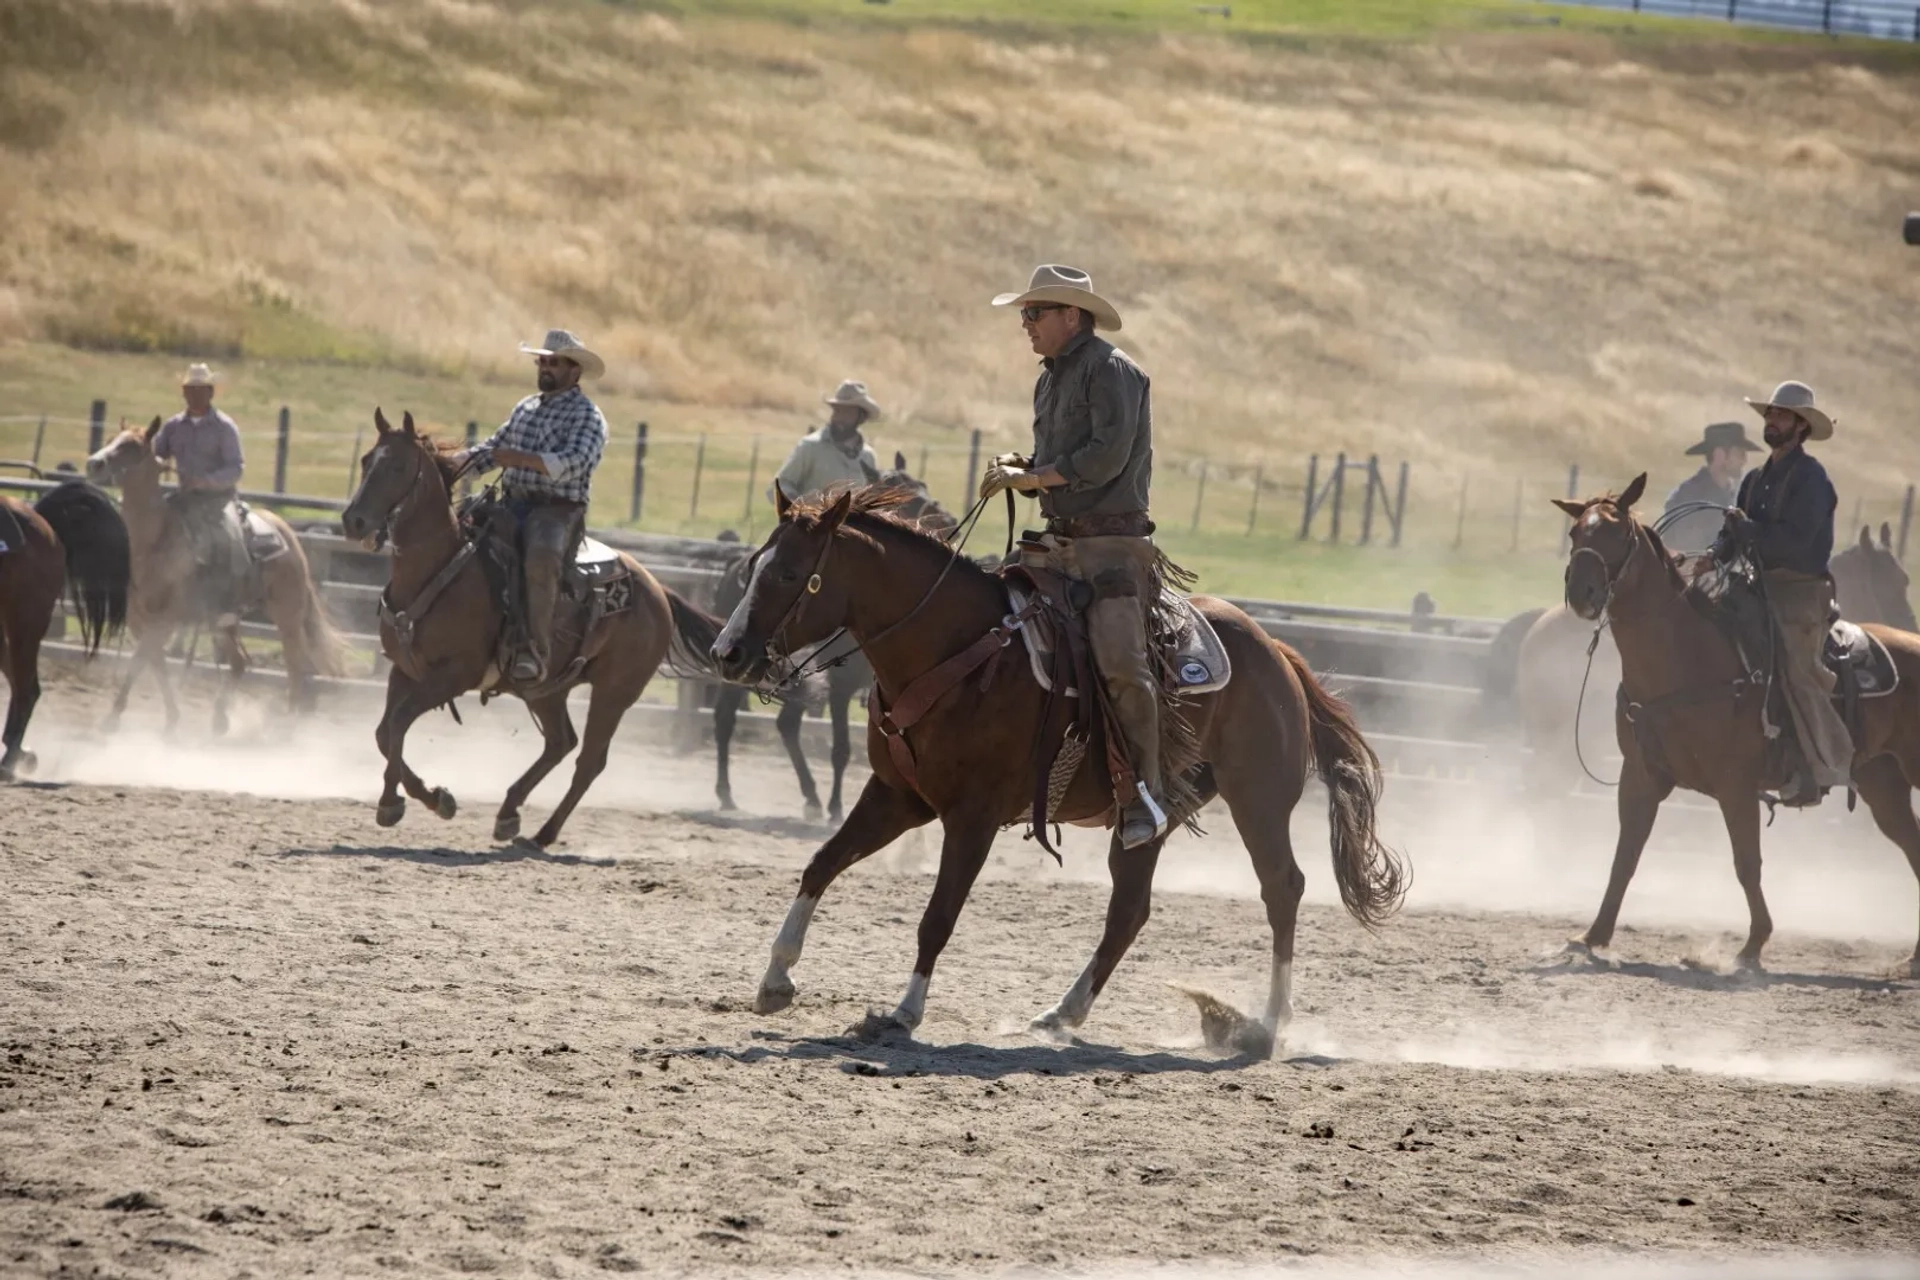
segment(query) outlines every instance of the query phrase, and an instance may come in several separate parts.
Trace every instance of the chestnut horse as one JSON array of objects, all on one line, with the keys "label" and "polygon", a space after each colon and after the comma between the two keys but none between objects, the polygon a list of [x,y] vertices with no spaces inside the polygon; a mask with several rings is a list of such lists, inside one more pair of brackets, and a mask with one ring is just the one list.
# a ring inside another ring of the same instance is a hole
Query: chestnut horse
[{"label": "chestnut horse", "polygon": [[[161,692],[169,731],[177,724],[178,712],[165,657],[166,642],[184,625],[209,622],[192,586],[198,567],[183,517],[166,500],[162,486],[163,463],[153,455],[152,443],[162,424],[156,415],[144,431],[124,430],[86,462],[90,480],[121,487],[134,552],[130,623],[138,642],[111,709],[108,724],[117,724],[126,707],[134,683],[143,670],[151,667]],[[278,514],[261,512],[288,550],[259,564],[249,586],[247,608],[261,608],[278,629],[288,681],[289,708],[297,712],[312,706],[312,677],[345,675],[346,644],[328,620],[298,537]],[[231,688],[248,667],[238,631],[210,630],[216,661],[225,661],[230,676],[218,686],[212,719],[214,733],[226,731]]]},{"label": "chestnut horse", "polygon": [[[914,759],[912,782],[895,761],[879,717],[870,716],[867,739],[873,773],[841,828],[812,857],[777,939],[754,1006],[763,1013],[785,1008],[795,996],[790,974],[821,896],[840,872],[937,816],[944,831],[937,881],[919,927],[917,960],[892,1022],[911,1031],[923,1016],[930,977],[998,830],[1026,817],[1035,792],[1037,744],[1058,742],[1072,716],[1064,698],[1050,701],[1032,675],[1018,633],[1007,630],[1009,603],[1004,584],[944,541],[896,516],[907,491],[869,487],[779,507],[779,523],[759,553],[746,595],[712,648],[724,676],[752,681],[775,659],[844,628],[865,648],[886,705],[905,714],[900,698],[919,678],[956,656],[1003,650],[1001,658],[940,696],[902,736]],[[1240,609],[1212,597],[1195,597],[1231,655],[1232,681],[1227,690],[1192,698],[1186,711],[1202,752],[1191,780],[1201,797],[1223,796],[1253,860],[1273,936],[1269,993],[1262,1024],[1272,1032],[1290,1017],[1296,911],[1305,884],[1290,842],[1289,819],[1315,766],[1328,788],[1334,873],[1348,911],[1369,928],[1386,920],[1404,897],[1406,869],[1376,835],[1379,764],[1345,704],[1321,688],[1297,653],[1272,639]],[[1036,1028],[1055,1032],[1079,1026],[1149,915],[1152,878],[1164,839],[1125,850],[1115,837],[1108,858],[1113,884],[1104,934],[1089,964],[1058,1005],[1036,1020]],[[1054,819],[1105,826],[1113,800],[1105,769],[1089,762],[1075,776]],[[1085,760],[1105,760],[1097,736]]]},{"label": "chestnut horse", "polygon": [[[540,757],[510,788],[495,820],[494,838],[507,842],[519,836],[521,807],[534,788],[577,744],[580,748],[570,788],[532,841],[541,848],[550,846],[594,779],[604,770],[612,734],[679,638],[678,650],[703,657],[721,625],[663,587],[630,556],[620,555],[634,585],[629,603],[580,637],[557,626],[555,664],[580,656],[586,661],[571,677],[523,690],[504,680],[495,663],[505,620],[478,554],[473,554],[449,501],[455,477],[450,455],[417,429],[409,413],[397,430],[376,410],[377,439],[361,460],[362,478],[341,519],[349,538],[366,539],[384,531],[392,544],[391,579],[384,596],[380,632],[383,649],[391,661],[385,711],[374,737],[387,763],[376,819],[381,826],[394,826],[406,812],[400,788],[445,819],[455,816],[457,802],[444,787],[428,787],[404,761],[405,734],[419,716],[477,688],[495,687],[523,698],[545,741]],[[566,704],[569,690],[580,683],[591,687],[584,741],[576,734]],[[394,611],[407,618],[410,635],[398,631]]]},{"label": "chestnut horse", "polygon": [[86,656],[93,657],[102,640],[118,633],[126,620],[130,573],[129,534],[121,515],[106,495],[88,484],[70,481],[47,492],[32,509],[14,498],[0,496],[0,667],[10,686],[8,712],[0,744],[0,782],[13,781],[16,772],[31,773],[38,761],[22,744],[41,691],[37,667],[39,651],[64,584],[69,590]]},{"label": "chestnut horse", "polygon": [[[1735,873],[1748,901],[1751,928],[1738,960],[1756,970],[1773,925],[1761,889],[1761,794],[1781,781],[1770,776],[1761,701],[1731,640],[1689,597],[1690,588],[1658,536],[1631,513],[1645,486],[1644,473],[1622,493],[1581,502],[1554,500],[1574,521],[1565,597],[1571,610],[1591,622],[1606,617],[1620,653],[1622,674],[1614,725],[1623,761],[1617,799],[1619,835],[1608,885],[1594,923],[1568,947],[1582,953],[1610,945],[1624,897],[1661,804],[1677,785],[1717,800],[1732,844]],[[1899,688],[1889,695],[1862,700],[1852,780],[1882,833],[1900,847],[1920,878],[1920,827],[1912,808],[1912,790],[1920,781],[1920,636],[1878,624],[1866,629],[1885,644],[1899,671]],[[1918,942],[1908,972],[1920,978],[1920,946]]]}]

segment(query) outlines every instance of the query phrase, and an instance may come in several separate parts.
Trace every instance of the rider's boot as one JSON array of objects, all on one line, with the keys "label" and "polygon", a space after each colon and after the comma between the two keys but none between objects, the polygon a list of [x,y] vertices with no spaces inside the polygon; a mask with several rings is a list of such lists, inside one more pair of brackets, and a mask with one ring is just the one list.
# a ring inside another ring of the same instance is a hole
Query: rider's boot
[{"label": "rider's boot", "polygon": [[549,675],[555,617],[567,549],[564,526],[557,538],[546,528],[530,519],[525,530],[524,595],[526,646],[511,664],[510,677],[518,683],[533,683],[546,679]]}]

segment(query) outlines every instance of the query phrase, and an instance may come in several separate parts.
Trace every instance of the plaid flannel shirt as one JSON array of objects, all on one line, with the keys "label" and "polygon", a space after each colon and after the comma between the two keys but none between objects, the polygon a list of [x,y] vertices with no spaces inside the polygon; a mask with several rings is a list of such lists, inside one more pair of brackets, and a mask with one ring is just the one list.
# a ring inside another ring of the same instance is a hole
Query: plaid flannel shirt
[{"label": "plaid flannel shirt", "polygon": [[535,393],[519,403],[499,431],[473,449],[470,460],[471,469],[479,473],[495,468],[494,451],[502,447],[538,454],[548,467],[548,474],[508,466],[502,476],[508,497],[554,498],[581,503],[588,502],[593,472],[601,461],[608,435],[607,423],[597,407],[578,386],[547,398]]}]

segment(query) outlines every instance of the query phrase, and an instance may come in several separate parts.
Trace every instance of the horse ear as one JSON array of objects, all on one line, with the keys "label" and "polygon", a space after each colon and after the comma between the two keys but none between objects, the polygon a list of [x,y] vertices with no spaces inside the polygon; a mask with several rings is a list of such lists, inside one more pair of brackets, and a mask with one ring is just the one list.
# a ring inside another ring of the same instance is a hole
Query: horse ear
[{"label": "horse ear", "polygon": [[415,437],[417,433],[415,422],[410,412],[411,411],[403,412],[403,424],[402,431],[410,438]]},{"label": "horse ear", "polygon": [[1550,501],[1574,520],[1578,520],[1584,513],[1586,509],[1585,504],[1570,500],[1555,498]]},{"label": "horse ear", "polygon": [[829,532],[836,530],[844,521],[850,513],[852,501],[852,489],[843,492],[821,517],[821,526]]},{"label": "horse ear", "polygon": [[1891,529],[1890,522],[1883,522],[1880,528],[1880,537],[1882,549],[1891,552],[1892,548]]},{"label": "horse ear", "polygon": [[793,504],[785,493],[777,477],[773,482],[777,519],[785,522]]},{"label": "horse ear", "polygon": [[374,416],[376,428],[380,435],[386,435],[392,431],[391,425],[385,418],[381,408],[377,405]]},{"label": "horse ear", "polygon": [[906,472],[907,468],[907,461],[903,452],[896,451],[894,458],[894,464],[893,469],[897,472]]},{"label": "horse ear", "polygon": [[1870,527],[1863,525],[1860,533],[1859,544],[1863,550],[1873,551],[1874,546]]},{"label": "horse ear", "polygon": [[156,414],[143,433],[143,439],[150,444],[159,431],[162,425],[162,419]]},{"label": "horse ear", "polygon": [[1616,508],[1622,512],[1629,512],[1643,495],[1647,481],[1647,473],[1641,473],[1631,482],[1627,488],[1615,501]]}]

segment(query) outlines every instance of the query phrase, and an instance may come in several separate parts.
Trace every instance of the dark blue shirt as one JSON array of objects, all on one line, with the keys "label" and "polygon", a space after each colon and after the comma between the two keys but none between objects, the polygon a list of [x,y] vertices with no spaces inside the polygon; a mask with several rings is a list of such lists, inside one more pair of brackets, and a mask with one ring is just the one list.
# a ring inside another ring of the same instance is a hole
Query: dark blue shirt
[{"label": "dark blue shirt", "polygon": [[1788,569],[1812,575],[1827,575],[1833,547],[1837,495],[1822,465],[1799,447],[1777,462],[1770,458],[1765,465],[1747,474],[1741,485],[1737,505],[1755,523],[1760,558],[1763,569]]}]

